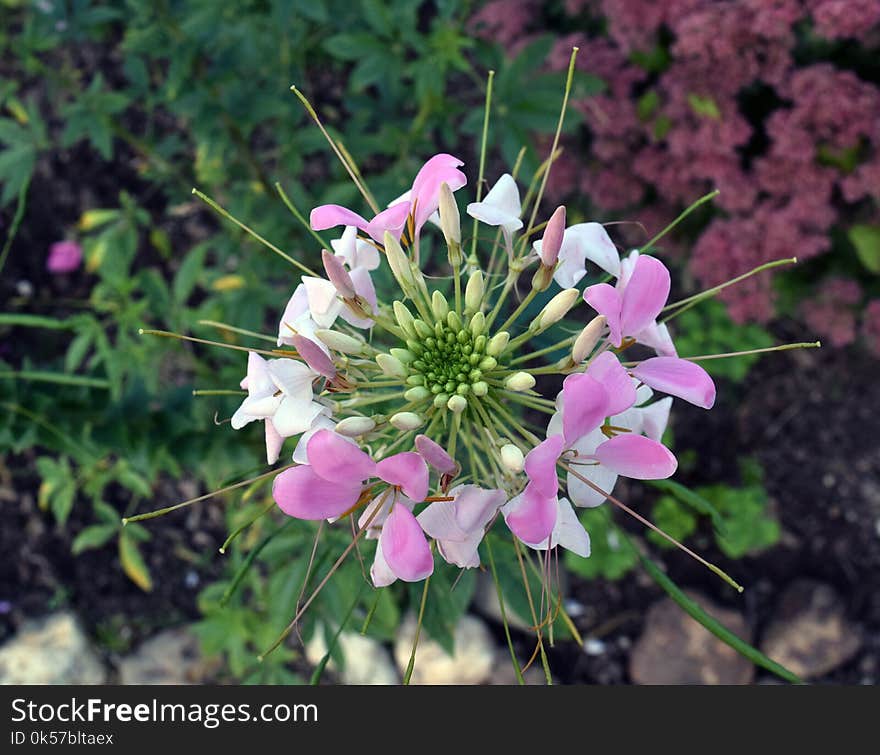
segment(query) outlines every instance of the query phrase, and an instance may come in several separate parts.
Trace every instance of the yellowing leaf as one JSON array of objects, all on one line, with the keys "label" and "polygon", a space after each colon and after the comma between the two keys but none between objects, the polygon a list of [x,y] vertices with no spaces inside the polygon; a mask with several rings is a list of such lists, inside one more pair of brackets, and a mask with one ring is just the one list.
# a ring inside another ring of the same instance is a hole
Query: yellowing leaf
[{"label": "yellowing leaf", "polygon": [[90,243],[87,242],[85,247],[86,255],[86,263],[85,267],[88,272],[93,273],[101,267],[108,250],[108,244],[106,239],[102,236],[94,240]]},{"label": "yellowing leaf", "polygon": [[119,215],[119,211],[114,209],[92,209],[84,212],[79,219],[77,226],[80,231],[89,231],[106,224],[116,219]]},{"label": "yellowing leaf", "polygon": [[212,285],[212,290],[223,292],[237,290],[245,286],[245,280],[242,276],[234,274],[222,276],[214,281]]},{"label": "yellowing leaf", "polygon": [[122,532],[119,539],[119,557],[124,572],[136,585],[146,592],[150,592],[153,586],[152,579],[147,566],[137,545],[126,533]]}]

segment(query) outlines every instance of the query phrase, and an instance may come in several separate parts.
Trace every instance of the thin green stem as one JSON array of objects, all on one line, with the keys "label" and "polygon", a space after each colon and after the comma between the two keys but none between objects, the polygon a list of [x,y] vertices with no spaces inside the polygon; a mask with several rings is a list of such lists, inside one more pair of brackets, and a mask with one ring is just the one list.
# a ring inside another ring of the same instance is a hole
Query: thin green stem
[{"label": "thin green stem", "polygon": [[[515,358],[510,361],[509,365],[514,365],[522,363],[556,351],[573,343],[577,338],[577,334],[566,338],[556,343],[549,346]],[[511,346],[508,343],[508,348]]]},{"label": "thin green stem", "polygon": [[409,686],[414,668],[415,662],[427,600],[428,591],[431,577],[429,576],[425,578],[418,615],[416,628],[411,653],[403,679],[403,686]]},{"label": "thin green stem", "polygon": [[6,371],[0,372],[0,379],[16,379],[37,382],[41,382],[84,387],[96,388],[110,391],[111,386],[109,381],[104,379],[46,371],[34,371],[24,370],[22,371]]},{"label": "thin green stem", "polygon": [[517,681],[519,685],[525,685],[525,681],[523,677],[513,644],[506,612],[502,587],[499,579],[492,549],[490,537],[486,537],[483,541],[485,544],[490,567],[498,598],[500,612],[507,642],[508,647]]},{"label": "thin green stem", "polygon": [[295,206],[282,187],[280,182],[276,182],[274,186],[282,201],[288,209],[303,226],[306,230],[319,244],[322,249],[330,249],[327,243],[317,232],[313,230],[310,224],[298,208]]},{"label": "thin green stem", "polygon": [[657,242],[673,229],[689,215],[699,207],[705,203],[710,201],[720,193],[719,189],[715,189],[697,200],[676,217],[673,221],[646,243],[642,248],[647,250],[654,246]]},{"label": "thin green stem", "polygon": [[212,327],[221,330],[248,336],[254,338],[275,344],[277,340],[276,338],[250,330],[234,326],[221,322],[210,320],[198,320],[196,324]]},{"label": "thin green stem", "polygon": [[219,214],[232,222],[255,239],[291,264],[307,274],[314,277],[320,277],[319,275],[286,253],[249,227],[240,221],[225,209],[212,199],[197,189],[193,188],[191,192],[207,204]]},{"label": "thin green stem", "polygon": [[529,292],[523,299],[517,307],[504,323],[504,324],[497,329],[499,332],[507,330],[513,324],[532,301],[538,293],[536,289],[532,288]]},{"label": "thin green stem", "polygon": [[[476,191],[476,202],[480,202],[482,197],[482,191],[484,178],[487,147],[488,132],[490,116],[493,85],[495,70],[489,70],[488,74],[482,134],[478,176]],[[476,262],[476,253],[479,221],[474,217],[472,242],[470,258]]]}]

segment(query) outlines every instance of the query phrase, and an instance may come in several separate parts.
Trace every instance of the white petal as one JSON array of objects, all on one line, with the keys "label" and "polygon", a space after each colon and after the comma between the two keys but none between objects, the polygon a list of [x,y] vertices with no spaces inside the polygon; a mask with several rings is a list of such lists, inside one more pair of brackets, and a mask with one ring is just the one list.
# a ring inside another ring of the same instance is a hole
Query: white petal
[{"label": "white petal", "polygon": [[522,221],[518,217],[485,202],[469,204],[466,209],[468,215],[490,226],[500,226],[509,233],[520,229],[523,225]]},{"label": "white petal", "polygon": [[[606,496],[598,492],[569,472],[567,480],[567,488],[570,499],[577,507],[596,507],[605,502]],[[618,475],[606,467],[598,465],[578,465],[574,467],[578,473],[592,482],[600,489],[611,494]]]},{"label": "white petal", "polygon": [[439,541],[465,542],[471,535],[460,527],[456,519],[454,505],[450,502],[434,502],[427,507],[417,516],[417,520],[426,534]]},{"label": "white petal", "polygon": [[560,259],[568,243],[573,244],[578,252],[568,252],[581,261],[585,258],[591,261],[606,272],[616,277],[620,273],[621,263],[618,251],[602,225],[594,222],[575,224],[566,229],[560,254]]},{"label": "white petal", "polygon": [[330,244],[335,255],[341,258],[350,267],[355,266],[354,259],[356,255],[357,227],[353,226],[346,226],[342,235],[339,239],[331,240]]},{"label": "white petal", "polygon": [[647,406],[642,409],[643,415],[643,425],[642,432],[648,437],[656,441],[660,441],[668,423],[670,411],[673,401],[672,397],[666,397]]},{"label": "white petal", "polygon": [[310,429],[313,422],[323,409],[322,405],[311,401],[301,401],[285,396],[272,418],[276,430],[285,437],[290,437],[304,432]]},{"label": "white petal", "polygon": [[274,385],[287,396],[299,401],[310,402],[313,397],[312,382],[319,376],[305,363],[297,360],[284,358],[270,361],[269,370]]},{"label": "white petal", "polygon": [[303,315],[308,313],[308,298],[305,285],[302,282],[295,290],[287,304],[279,324],[279,333],[277,343],[278,346],[290,343],[289,338],[293,334],[289,326],[299,319]]},{"label": "white petal", "polygon": [[654,349],[659,356],[677,356],[677,352],[666,324],[658,324],[656,321],[636,335],[637,342]]},{"label": "white petal", "polygon": [[333,324],[344,306],[338,296],[335,288],[329,280],[304,276],[303,280],[308,298],[308,307],[312,318],[320,328],[330,328]]},{"label": "white petal", "polygon": [[478,532],[463,542],[445,541],[438,541],[438,549],[441,555],[448,563],[453,564],[462,568],[474,568],[479,567],[480,563],[478,551],[478,547],[483,537],[483,532]]},{"label": "white petal", "polygon": [[653,395],[653,391],[649,386],[642,384],[635,378],[633,380],[637,385],[635,406],[641,406],[651,399]]},{"label": "white petal", "polygon": [[271,419],[265,419],[265,435],[267,455],[267,464],[274,464],[279,458],[281,449],[283,445],[284,439],[278,432]]},{"label": "white petal", "polygon": [[377,588],[386,586],[391,584],[397,580],[396,575],[392,572],[383,555],[380,540],[377,544],[374,560],[370,571],[373,584]]},{"label": "white petal", "polygon": [[580,522],[570,502],[565,498],[559,498],[558,505],[557,521],[550,539],[552,545],[563,547],[584,558],[589,557],[591,549],[589,535]]}]

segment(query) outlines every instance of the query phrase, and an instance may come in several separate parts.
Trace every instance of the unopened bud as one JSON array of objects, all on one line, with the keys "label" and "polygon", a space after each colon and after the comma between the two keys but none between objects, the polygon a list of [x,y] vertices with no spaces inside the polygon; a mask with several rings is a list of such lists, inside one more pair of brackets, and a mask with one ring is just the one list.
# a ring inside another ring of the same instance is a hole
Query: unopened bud
[{"label": "unopened bud", "polygon": [[446,319],[449,327],[453,332],[458,332],[462,330],[463,324],[459,315],[454,311],[450,311],[447,315]]},{"label": "unopened bud", "polygon": [[505,444],[500,450],[500,455],[502,463],[510,472],[518,473],[522,471],[524,467],[524,456],[521,450],[516,446],[512,444]]},{"label": "unopened bud", "polygon": [[460,213],[452,191],[447,183],[443,182],[440,187],[439,198],[439,211],[441,228],[449,250],[449,261],[454,266],[460,266],[462,258],[461,247]]},{"label": "unopened bud", "polygon": [[389,354],[379,354],[376,358],[376,362],[384,374],[390,377],[403,379],[407,376],[408,371],[402,362],[395,357]]},{"label": "unopened bud", "polygon": [[469,324],[469,329],[474,336],[479,336],[483,331],[485,327],[485,316],[482,312],[478,312],[473,315]]},{"label": "unopened bud", "polygon": [[329,348],[333,350],[348,354],[359,354],[363,351],[364,341],[347,334],[338,331],[326,329],[319,329],[315,331],[316,337]]},{"label": "unopened bud", "polygon": [[387,259],[392,272],[394,276],[404,293],[411,297],[415,292],[415,280],[412,274],[412,270],[410,262],[399,243],[389,231],[385,231],[384,238],[384,245]]},{"label": "unopened bud", "polygon": [[559,206],[552,215],[546,226],[540,245],[535,245],[538,251],[542,266],[552,269],[556,266],[564,235],[566,218],[566,211],[564,206]]},{"label": "unopened bud", "polygon": [[415,319],[412,323],[418,337],[425,339],[434,336],[434,330],[421,319]]},{"label": "unopened bud", "polygon": [[389,348],[389,353],[396,358],[403,364],[409,364],[415,360],[415,355],[407,349],[399,348]]},{"label": "unopened bud", "polygon": [[465,294],[465,311],[468,313],[475,313],[481,309],[484,292],[484,282],[481,270],[475,270],[470,276],[466,285]]},{"label": "unopened bud", "polygon": [[404,331],[407,336],[414,337],[416,333],[413,324],[414,317],[406,305],[399,301],[393,301],[393,311],[398,324]]},{"label": "unopened bud", "polygon": [[590,355],[597,344],[604,329],[606,324],[606,317],[602,315],[598,315],[591,320],[583,329],[576,339],[572,349],[572,359],[575,364],[580,364]]},{"label": "unopened bud", "polygon": [[340,434],[349,437],[357,437],[370,432],[376,427],[376,423],[372,418],[352,416],[342,420],[335,426],[335,431]]},{"label": "unopened bud", "polygon": [[341,260],[325,248],[322,252],[322,261],[329,280],[333,284],[340,296],[344,299],[354,299],[357,295],[354,288],[354,284],[348,272],[345,268]]},{"label": "unopened bud", "polygon": [[336,375],[336,369],[332,361],[322,349],[314,341],[299,334],[294,334],[290,340],[302,359],[306,362],[310,369],[330,380],[334,379]]},{"label": "unopened bud", "polygon": [[423,386],[416,386],[405,391],[404,398],[409,402],[413,402],[422,401],[433,396],[430,391]]},{"label": "unopened bud", "polygon": [[447,408],[454,413],[458,414],[464,411],[467,406],[467,399],[459,395],[454,395],[447,401]]},{"label": "unopened bud", "polygon": [[507,377],[504,382],[505,387],[511,391],[522,392],[529,390],[534,387],[536,382],[534,377],[529,373],[521,371]]},{"label": "unopened bud", "polygon": [[392,426],[399,430],[404,431],[414,430],[420,427],[424,424],[424,420],[417,414],[413,412],[398,412],[390,417],[389,421]]},{"label": "unopened bud", "polygon": [[497,365],[497,361],[494,357],[486,356],[481,359],[478,363],[478,367],[483,373],[493,370]]},{"label": "unopened bud", "polygon": [[483,381],[477,381],[472,384],[471,389],[474,395],[478,397],[482,397],[487,395],[489,387],[487,383]]},{"label": "unopened bud", "polygon": [[498,357],[506,348],[510,339],[510,334],[506,331],[501,331],[495,335],[489,340],[486,352],[489,356]]},{"label": "unopened bud", "polygon": [[444,295],[440,291],[434,290],[431,301],[433,314],[438,322],[444,320],[447,316],[449,312],[449,305]]},{"label": "unopened bud", "polygon": [[544,330],[562,319],[573,307],[580,297],[580,292],[574,288],[562,290],[551,299],[534,319],[528,328],[532,333]]}]

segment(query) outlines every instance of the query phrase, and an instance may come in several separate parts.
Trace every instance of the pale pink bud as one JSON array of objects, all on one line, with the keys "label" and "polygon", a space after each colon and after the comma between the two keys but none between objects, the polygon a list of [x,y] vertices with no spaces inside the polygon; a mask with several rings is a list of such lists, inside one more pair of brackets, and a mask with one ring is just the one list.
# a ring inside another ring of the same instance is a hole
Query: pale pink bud
[{"label": "pale pink bud", "polygon": [[343,299],[354,299],[356,295],[354,284],[348,272],[345,268],[342,262],[338,257],[326,250],[322,250],[322,261],[329,280]]},{"label": "pale pink bud", "polygon": [[566,211],[564,206],[559,206],[555,211],[546,225],[542,240],[540,251],[540,255],[541,263],[546,267],[555,268],[562,243],[565,229],[566,215]]}]

